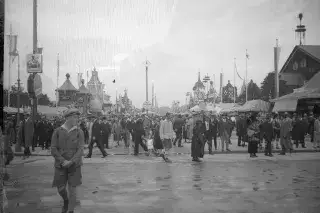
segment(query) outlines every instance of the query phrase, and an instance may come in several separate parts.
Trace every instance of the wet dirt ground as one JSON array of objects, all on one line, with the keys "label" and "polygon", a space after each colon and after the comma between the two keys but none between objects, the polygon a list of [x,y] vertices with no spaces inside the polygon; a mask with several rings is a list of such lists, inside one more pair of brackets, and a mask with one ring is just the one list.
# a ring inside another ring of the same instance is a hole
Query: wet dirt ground
[{"label": "wet dirt ground", "polygon": [[[202,213],[223,212],[228,213],[237,212],[250,213],[248,212],[315,213],[319,212],[320,206],[320,153],[298,153],[291,156],[276,156],[272,158],[261,155],[257,158],[251,159],[245,154],[237,154],[205,156],[204,162],[198,163],[192,162],[189,155],[173,156],[170,164],[163,162],[161,158],[142,156],[137,157],[131,156],[113,156],[103,159],[96,157],[84,160],[83,173],[83,184],[78,190],[78,205],[75,213],[128,213],[193,213],[198,212]],[[55,188],[51,188],[53,169],[53,161],[51,157],[34,157],[28,162],[17,162],[10,166],[8,170],[15,183],[7,187],[7,196],[9,200],[9,208],[11,213],[47,213],[55,212],[60,213],[62,204]]]}]

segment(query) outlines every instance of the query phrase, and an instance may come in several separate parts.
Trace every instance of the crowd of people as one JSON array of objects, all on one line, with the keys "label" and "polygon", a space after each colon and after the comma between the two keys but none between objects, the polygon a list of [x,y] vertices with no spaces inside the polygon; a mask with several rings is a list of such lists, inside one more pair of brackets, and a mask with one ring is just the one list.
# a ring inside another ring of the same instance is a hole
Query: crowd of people
[{"label": "crowd of people", "polygon": [[[320,151],[319,133],[320,131],[319,117],[312,114],[273,114],[241,113],[233,117],[226,115],[220,115],[204,112],[189,114],[174,114],[168,113],[164,116],[141,114],[137,115],[123,114],[111,114],[104,116],[98,116],[80,117],[79,122],[79,127],[83,130],[85,143],[88,147],[89,151],[85,158],[91,158],[94,145],[96,144],[105,158],[108,154],[106,149],[123,145],[129,153],[129,148],[133,148],[135,156],[139,154],[139,145],[148,155],[153,154],[161,156],[168,161],[168,153],[172,146],[183,147],[183,142],[191,142],[192,160],[197,161],[204,155],[204,148],[207,144],[209,154],[213,154],[220,147],[221,151],[231,152],[230,146],[232,133],[234,129],[238,138],[237,146],[248,146],[248,152],[251,157],[257,157],[258,151],[264,149],[265,155],[272,156],[272,149],[281,149],[281,155],[291,152],[300,146],[305,148],[305,137],[309,134],[315,151]],[[14,116],[7,120],[6,125],[6,133],[8,137],[9,144],[19,143],[24,149],[24,153],[26,157],[31,156],[31,150],[34,151],[36,146],[49,151],[54,130],[61,126],[64,121],[62,117],[56,117],[50,120],[43,116],[34,123],[29,114],[25,114],[22,118],[20,124],[16,126],[16,121]],[[113,144],[110,144],[111,137],[113,137]]]}]

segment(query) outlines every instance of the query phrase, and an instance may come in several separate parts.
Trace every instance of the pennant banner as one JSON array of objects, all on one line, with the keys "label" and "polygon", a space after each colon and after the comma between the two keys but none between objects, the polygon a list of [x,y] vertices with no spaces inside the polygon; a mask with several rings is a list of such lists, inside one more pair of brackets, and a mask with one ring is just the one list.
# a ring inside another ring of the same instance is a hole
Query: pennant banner
[{"label": "pennant banner", "polygon": [[235,65],[235,70],[238,76],[241,80],[245,80],[242,78],[241,77],[238,72],[237,69],[236,63]]}]

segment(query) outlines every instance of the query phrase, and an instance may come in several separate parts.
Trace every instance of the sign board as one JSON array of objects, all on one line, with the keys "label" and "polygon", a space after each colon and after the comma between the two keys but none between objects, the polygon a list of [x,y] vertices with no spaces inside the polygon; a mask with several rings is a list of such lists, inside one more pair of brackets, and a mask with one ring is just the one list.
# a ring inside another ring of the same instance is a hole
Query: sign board
[{"label": "sign board", "polygon": [[151,102],[147,101],[146,100],[143,104],[143,108],[149,110],[150,109],[152,105]]},{"label": "sign board", "polygon": [[27,72],[30,73],[42,73],[43,63],[43,61],[42,54],[28,54],[27,57]]}]

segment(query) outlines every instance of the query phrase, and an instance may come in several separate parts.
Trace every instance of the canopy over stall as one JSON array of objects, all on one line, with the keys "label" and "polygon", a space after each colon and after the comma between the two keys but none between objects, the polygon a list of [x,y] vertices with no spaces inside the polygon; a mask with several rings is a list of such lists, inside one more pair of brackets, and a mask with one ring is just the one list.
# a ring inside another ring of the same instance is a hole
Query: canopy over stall
[{"label": "canopy over stall", "polygon": [[297,106],[298,102],[298,100],[292,100],[286,99],[284,100],[280,100],[276,102],[275,103],[275,104],[272,111],[275,112],[292,112],[296,111]]},{"label": "canopy over stall", "polygon": [[262,100],[250,100],[252,101],[248,101],[242,106],[237,108],[236,111],[241,112],[268,112],[270,109],[270,103]]},{"label": "canopy over stall", "polygon": [[221,109],[222,108],[213,105],[211,104],[206,105],[205,103],[199,103],[201,104],[197,105],[190,109],[191,112],[198,112],[202,111],[207,112],[218,113],[218,110],[220,113]]},{"label": "canopy over stall", "polygon": [[[10,107],[4,107],[3,110],[5,113],[10,114],[14,114],[18,113],[18,108]],[[20,109],[20,113],[30,112],[30,110],[23,108],[25,109],[21,108]]]},{"label": "canopy over stall", "polygon": [[295,89],[294,92],[270,101],[275,102],[274,109],[273,107],[273,112],[295,111],[296,111],[297,105],[298,105],[298,101],[302,99],[315,99],[320,98],[320,72],[319,72],[312,77],[304,86],[298,89]]}]

